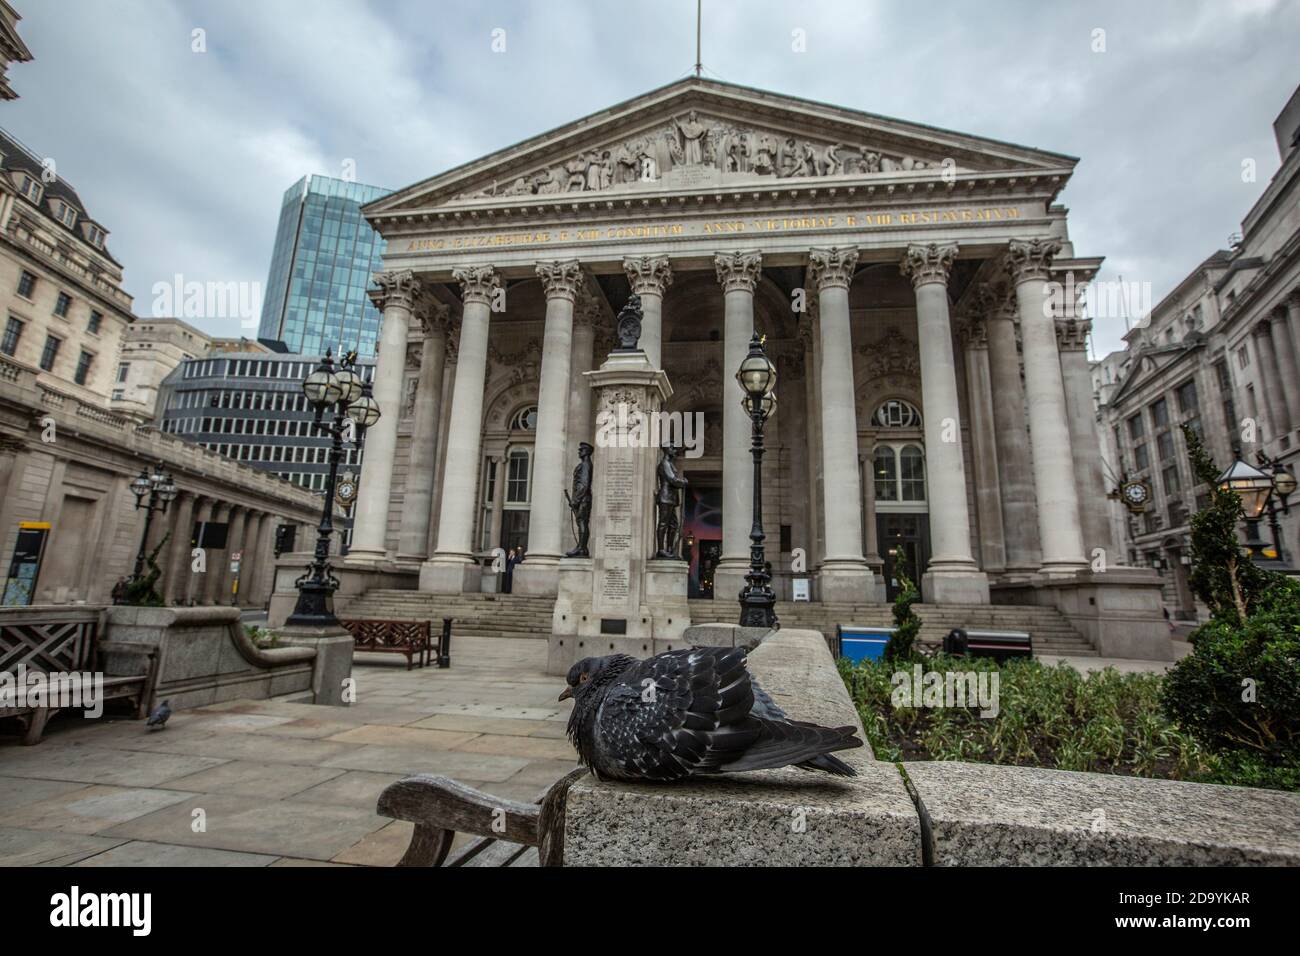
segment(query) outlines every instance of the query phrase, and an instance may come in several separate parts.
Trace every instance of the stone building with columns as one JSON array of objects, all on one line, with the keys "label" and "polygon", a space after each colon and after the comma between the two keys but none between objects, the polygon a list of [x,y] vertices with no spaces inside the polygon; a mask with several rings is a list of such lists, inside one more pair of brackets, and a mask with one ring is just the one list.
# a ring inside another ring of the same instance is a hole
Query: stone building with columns
[{"label": "stone building with columns", "polygon": [[667,409],[700,416],[702,442],[678,461],[690,484],[683,515],[692,597],[717,596],[728,619],[748,562],[752,491],[749,424],[734,375],[756,329],[778,367],[778,411],[766,426],[763,515],[779,597],[790,597],[792,579],[811,578],[812,599],[834,605],[876,603],[894,594],[899,567],[921,582],[924,601],[940,604],[1046,603],[1062,609],[1086,636],[1152,641],[1149,573],[1115,568],[1103,559],[1113,549],[1078,294],[1102,260],[1075,252],[1059,197],[1078,161],[1071,157],[700,78],[687,78],[398,191],[364,208],[388,245],[374,297],[384,315],[374,393],[384,415],[367,436],[367,473],[359,494],[349,567],[408,575],[409,585],[434,593],[478,592],[485,558],[497,547],[526,545],[527,559],[514,573],[515,592],[553,595],[559,566],[572,543],[564,498],[579,441],[593,441],[594,423],[587,377],[611,350],[613,317],[634,292],[644,307],[641,347],[672,384]]}]

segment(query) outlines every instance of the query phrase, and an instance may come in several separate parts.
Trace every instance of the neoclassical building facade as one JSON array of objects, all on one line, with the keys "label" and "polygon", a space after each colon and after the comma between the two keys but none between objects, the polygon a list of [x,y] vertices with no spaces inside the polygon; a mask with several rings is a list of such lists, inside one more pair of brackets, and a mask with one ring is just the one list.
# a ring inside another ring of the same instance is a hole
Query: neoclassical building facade
[{"label": "neoclassical building facade", "polygon": [[369,435],[349,565],[418,574],[418,587],[435,592],[478,591],[484,563],[495,548],[526,547],[514,591],[554,593],[556,570],[573,541],[565,499],[578,444],[596,434],[587,378],[613,346],[613,318],[635,292],[645,313],[640,346],[672,384],[668,407],[698,422],[699,441],[679,461],[689,482],[683,517],[692,596],[734,600],[747,566],[753,483],[749,424],[734,375],[757,329],[778,368],[778,411],[767,425],[762,480],[767,552],[782,598],[806,577],[814,600],[861,604],[892,596],[900,568],[922,583],[924,600],[944,604],[1070,602],[1063,594],[1123,583],[1130,601],[1139,577],[1106,577],[1112,543],[1078,295],[1102,260],[1075,254],[1059,197],[1077,161],[1070,157],[692,77],[398,191],[364,208],[388,246],[373,298],[384,314],[374,394],[384,415]]}]

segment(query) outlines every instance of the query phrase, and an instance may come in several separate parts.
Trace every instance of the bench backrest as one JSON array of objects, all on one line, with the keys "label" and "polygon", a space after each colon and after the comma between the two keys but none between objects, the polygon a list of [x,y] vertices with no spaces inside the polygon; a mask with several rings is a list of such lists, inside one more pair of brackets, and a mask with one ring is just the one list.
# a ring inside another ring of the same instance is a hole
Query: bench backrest
[{"label": "bench backrest", "polygon": [[99,612],[98,608],[82,610],[61,608],[45,610],[25,608],[0,611],[0,672],[14,673],[19,666],[48,673],[94,670]]},{"label": "bench backrest", "polygon": [[358,648],[370,647],[372,648],[401,647],[430,642],[432,633],[430,621],[388,620],[341,620],[341,625],[352,635]]}]

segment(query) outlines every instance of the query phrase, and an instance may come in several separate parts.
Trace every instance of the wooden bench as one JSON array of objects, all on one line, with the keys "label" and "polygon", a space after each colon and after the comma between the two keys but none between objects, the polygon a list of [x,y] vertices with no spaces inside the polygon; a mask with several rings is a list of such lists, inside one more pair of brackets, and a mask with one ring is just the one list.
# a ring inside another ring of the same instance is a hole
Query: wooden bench
[{"label": "wooden bench", "polygon": [[339,622],[353,637],[356,652],[399,653],[406,656],[408,671],[417,661],[422,668],[428,664],[433,650],[432,626],[430,621],[349,619]]},{"label": "wooden bench", "polygon": [[[102,626],[99,608],[38,608],[6,609],[0,612],[0,672],[18,673],[20,667],[46,674],[103,674],[101,702],[117,699],[128,699],[134,701],[135,719],[148,716],[155,682],[157,648],[153,645],[133,642],[101,640]],[[6,706],[0,703],[0,717],[17,717],[23,726],[23,745],[33,745],[39,742],[50,718],[63,708],[59,706]]]},{"label": "wooden bench", "polygon": [[[410,845],[397,865],[405,867],[438,866],[562,866],[563,859],[564,817],[568,791],[573,782],[589,774],[585,768],[576,769],[546,789],[530,804],[497,798],[445,777],[423,774],[408,777],[387,786],[378,799],[377,814],[413,823],[415,828]],[[452,853],[452,845],[458,832],[476,836]]]},{"label": "wooden bench", "polygon": [[1011,657],[1032,657],[1032,643],[1030,633],[1022,631],[961,628],[954,628],[944,637],[943,648],[945,653],[978,657],[991,657],[1000,663]]}]

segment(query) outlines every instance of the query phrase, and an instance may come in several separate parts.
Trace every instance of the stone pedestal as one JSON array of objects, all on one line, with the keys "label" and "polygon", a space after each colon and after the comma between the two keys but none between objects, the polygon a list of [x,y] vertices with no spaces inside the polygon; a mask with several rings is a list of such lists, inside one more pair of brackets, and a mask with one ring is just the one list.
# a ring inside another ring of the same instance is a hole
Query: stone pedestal
[{"label": "stone pedestal", "polygon": [[419,574],[419,591],[446,594],[473,593],[480,590],[481,567],[474,561],[453,556],[437,556],[421,564]]},{"label": "stone pedestal", "polygon": [[341,627],[314,627],[286,626],[274,632],[283,645],[309,647],[316,651],[315,665],[312,675],[312,690],[315,704],[338,706],[350,705],[350,695],[345,694],[345,682],[351,678],[354,648],[353,636]]},{"label": "stone pedestal", "polygon": [[1093,645],[1101,657],[1163,661],[1172,661],[1174,657],[1168,622],[1164,620],[1161,581],[1155,570],[1119,567],[1098,573],[1083,569],[1068,576],[1061,574],[1039,574],[1025,581],[1000,583],[993,588],[999,603],[1030,604],[1054,607]]},{"label": "stone pedestal", "polygon": [[556,599],[548,657],[548,673],[563,674],[582,657],[624,653],[641,658],[682,644],[682,632],[690,624],[687,600],[687,565],[685,561],[655,559],[653,491],[660,452],[650,427],[650,417],[661,410],[672,390],[663,371],[655,369],[643,351],[613,352],[599,370],[585,373],[593,391],[598,418],[593,465],[593,495],[590,542],[591,558],[562,558],[556,570]]}]

